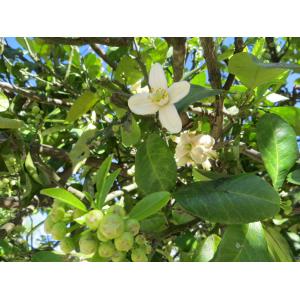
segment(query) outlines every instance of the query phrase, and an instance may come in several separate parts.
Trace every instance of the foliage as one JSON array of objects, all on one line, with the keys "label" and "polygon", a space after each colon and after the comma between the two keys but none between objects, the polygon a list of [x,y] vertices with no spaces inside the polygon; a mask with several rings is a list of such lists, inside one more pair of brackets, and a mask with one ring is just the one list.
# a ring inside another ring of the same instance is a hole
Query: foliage
[{"label": "foliage", "polygon": [[37,38],[0,38],[0,260],[7,261],[231,261],[299,261],[300,247],[300,221],[299,217],[300,185],[299,137],[300,131],[300,38],[148,38],[107,38],[91,39]]}]

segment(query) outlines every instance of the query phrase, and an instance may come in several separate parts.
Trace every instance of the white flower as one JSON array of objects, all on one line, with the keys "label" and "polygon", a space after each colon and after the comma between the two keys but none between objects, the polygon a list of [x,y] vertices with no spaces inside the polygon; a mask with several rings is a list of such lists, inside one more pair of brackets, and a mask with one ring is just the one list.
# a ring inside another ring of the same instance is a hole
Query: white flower
[{"label": "white flower", "polygon": [[177,144],[175,152],[176,161],[178,166],[182,166],[186,164],[189,165],[193,165],[197,164],[202,166],[204,169],[209,170],[211,169],[210,159],[217,157],[216,153],[213,148],[215,141],[210,135],[206,135],[202,134],[197,135],[194,133],[183,132],[180,137],[176,139]]},{"label": "white flower", "polygon": [[234,105],[235,106],[232,106],[227,109],[224,107],[223,108],[224,113],[225,113],[232,116],[237,115],[239,113],[239,109],[238,107]]},{"label": "white flower", "polygon": [[279,94],[275,93],[272,93],[268,95],[267,94],[266,99],[269,101],[274,103],[282,101],[285,101],[289,99],[289,98]]},{"label": "white flower", "polygon": [[182,122],[174,104],[178,102],[188,94],[190,89],[190,84],[186,81],[177,82],[173,84],[168,88],[166,78],[162,67],[158,62],[157,64],[152,65],[149,76],[149,84],[151,88],[150,93],[145,92],[136,94],[130,97],[128,101],[128,106],[133,113],[141,115],[145,115],[159,113],[159,119],[163,127],[167,129],[171,133],[177,133],[181,131],[182,127]]}]

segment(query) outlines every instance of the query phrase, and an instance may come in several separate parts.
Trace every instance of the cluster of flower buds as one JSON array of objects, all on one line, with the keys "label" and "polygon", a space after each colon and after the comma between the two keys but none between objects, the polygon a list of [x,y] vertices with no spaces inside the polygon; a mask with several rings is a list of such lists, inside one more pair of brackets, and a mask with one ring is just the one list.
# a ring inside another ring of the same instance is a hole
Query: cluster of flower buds
[{"label": "cluster of flower buds", "polygon": [[[60,241],[60,247],[63,252],[67,254],[78,249],[78,252],[86,257],[98,257],[105,261],[121,262],[125,261],[142,262],[148,261],[148,256],[152,250],[150,245],[142,234],[139,234],[140,230],[140,225],[138,221],[127,216],[124,208],[116,204],[105,210],[100,210],[94,209],[83,215],[79,210],[72,211],[66,211],[64,206],[56,200],[53,206],[51,212],[45,222],[45,231],[53,236],[53,238]],[[82,230],[77,238],[72,235],[72,223],[76,219],[82,219],[79,225]]]},{"label": "cluster of flower buds", "polygon": [[194,132],[183,132],[176,140],[177,143],[175,155],[178,166],[182,166],[186,164],[189,165],[201,165],[204,169],[209,170],[211,169],[211,164],[210,159],[215,159],[217,156],[216,151],[212,149],[216,141],[209,135],[201,134],[197,134]]}]

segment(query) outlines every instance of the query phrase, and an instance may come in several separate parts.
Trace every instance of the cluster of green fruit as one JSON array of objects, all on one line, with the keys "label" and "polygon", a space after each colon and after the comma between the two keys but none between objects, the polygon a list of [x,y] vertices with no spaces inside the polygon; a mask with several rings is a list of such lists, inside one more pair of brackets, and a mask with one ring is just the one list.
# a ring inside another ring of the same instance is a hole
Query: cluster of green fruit
[{"label": "cluster of green fruit", "polygon": [[31,107],[31,111],[29,112],[22,111],[20,114],[22,117],[27,117],[26,122],[26,123],[31,124],[35,124],[40,122],[40,121],[43,117],[44,112],[42,111],[38,105],[34,105]]},{"label": "cluster of green fruit", "polygon": [[13,185],[14,187],[17,183],[18,182],[14,179],[10,179],[6,177],[2,178],[0,178],[0,196],[3,196],[7,194],[7,195],[11,196],[11,193],[13,189]]},{"label": "cluster of green fruit", "polygon": [[[138,221],[127,216],[124,208],[116,204],[105,210],[100,210],[94,209],[85,214],[78,210],[70,211],[66,211],[64,206],[59,201],[55,201],[53,205],[50,213],[44,224],[46,232],[52,235],[53,238],[60,241],[60,247],[63,252],[67,254],[74,250],[86,256],[94,256],[106,261],[120,262],[124,261],[143,262],[148,261],[148,255],[151,253],[152,249],[144,236],[139,233],[140,229],[140,225]],[[73,235],[75,227],[77,232],[79,227],[80,234]],[[80,224],[76,223],[73,226],[75,219],[80,220]]]}]

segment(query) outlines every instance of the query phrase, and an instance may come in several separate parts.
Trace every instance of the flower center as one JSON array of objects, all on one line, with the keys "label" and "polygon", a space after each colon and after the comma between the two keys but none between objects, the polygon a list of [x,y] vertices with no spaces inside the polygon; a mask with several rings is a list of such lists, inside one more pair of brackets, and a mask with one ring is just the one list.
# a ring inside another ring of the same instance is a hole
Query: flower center
[{"label": "flower center", "polygon": [[150,95],[150,98],[152,102],[160,106],[164,106],[169,103],[169,97],[168,93],[165,89],[161,88],[160,88],[153,90]]}]

